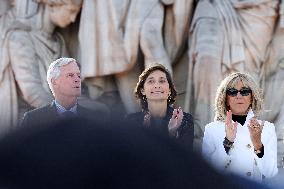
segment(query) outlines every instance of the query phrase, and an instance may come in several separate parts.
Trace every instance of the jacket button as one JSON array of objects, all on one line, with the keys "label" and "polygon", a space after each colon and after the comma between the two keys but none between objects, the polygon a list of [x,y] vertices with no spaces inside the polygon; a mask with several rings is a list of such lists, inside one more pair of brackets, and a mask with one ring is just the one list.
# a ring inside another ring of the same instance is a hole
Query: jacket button
[{"label": "jacket button", "polygon": [[246,174],[247,176],[251,176],[251,172],[247,172]]},{"label": "jacket button", "polygon": [[249,144],[247,144],[247,148],[251,148],[251,145]]},{"label": "jacket button", "polygon": [[254,157],[254,162],[257,167],[257,162],[255,158]]}]

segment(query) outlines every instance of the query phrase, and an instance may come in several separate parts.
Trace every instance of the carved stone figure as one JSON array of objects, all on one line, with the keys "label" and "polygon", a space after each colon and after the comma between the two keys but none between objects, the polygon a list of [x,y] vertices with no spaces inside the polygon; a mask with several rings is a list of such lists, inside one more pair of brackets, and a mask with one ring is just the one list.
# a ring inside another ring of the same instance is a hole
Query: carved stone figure
[{"label": "carved stone figure", "polygon": [[186,99],[185,106],[193,112],[195,120],[195,137],[200,139],[203,135],[205,125],[213,120],[214,111],[213,107],[216,89],[223,77],[227,74],[233,71],[249,72],[259,83],[264,76],[264,63],[267,58],[268,46],[271,41],[278,13],[277,12],[279,0],[245,0],[241,1],[235,0],[200,0],[197,5],[190,30],[192,35],[192,41],[190,42],[189,57],[189,68],[188,91]]},{"label": "carved stone figure", "polygon": [[1,15],[5,14],[7,11],[8,10],[11,8],[10,0],[2,0],[0,3],[0,18],[1,16]]},{"label": "carved stone figure", "polygon": [[279,167],[284,165],[284,105],[284,53],[283,55],[284,49],[284,32],[283,27],[284,29],[283,15],[280,15],[279,23],[272,41],[271,46],[271,50],[269,54],[269,58],[265,64],[265,76],[262,82],[264,90],[264,94],[265,110],[262,116],[264,120],[265,119],[275,124],[276,134],[277,134],[278,150],[278,165]]},{"label": "carved stone figure", "polygon": [[[37,0],[37,6],[35,15],[26,15],[27,19],[31,17],[34,24],[28,24],[22,21],[17,28],[8,32],[3,45],[3,52],[1,58],[1,70],[0,74],[2,79],[0,84],[1,94],[0,102],[6,104],[2,107],[7,107],[6,111],[1,110],[0,118],[1,124],[12,125],[16,125],[19,117],[21,117],[21,113],[17,112],[19,108],[25,111],[32,107],[41,107],[51,102],[52,98],[46,79],[46,72],[49,65],[52,61],[66,54],[66,52],[63,38],[55,31],[55,27],[65,27],[74,21],[81,7],[82,0]],[[30,4],[32,1],[28,0]]]},{"label": "carved stone figure", "polygon": [[[91,97],[96,98],[104,92],[113,90],[114,87],[107,84],[107,76],[114,75],[119,92],[127,112],[137,111],[138,107],[133,96],[133,89],[136,83],[136,79],[140,73],[138,57],[144,59],[144,66],[147,67],[153,63],[157,62],[165,66],[172,72],[172,68],[171,61],[175,59],[184,37],[185,28],[188,22],[189,11],[191,10],[192,1],[179,0],[175,1],[159,0],[149,0],[145,1],[137,0],[112,0],[98,1],[84,1],[82,12],[79,37],[81,50],[82,66],[82,75],[89,87]],[[163,36],[164,21],[166,17],[165,5],[169,6],[175,3],[171,15],[173,17],[167,16],[168,20],[175,19],[170,22],[175,28],[167,27],[167,36],[176,37],[165,43]],[[92,23],[89,18],[94,18]],[[172,36],[169,32],[173,32]]]},{"label": "carved stone figure", "polygon": [[1,105],[0,112],[1,117],[0,118],[0,137],[3,134],[7,133],[10,127],[10,123],[14,123],[16,114],[15,116],[16,111],[11,108],[10,107],[15,103],[13,102],[16,97],[16,95],[15,91],[11,91],[10,87],[12,87],[16,87],[15,86],[13,82],[12,86],[9,85],[9,80],[14,77],[13,76],[12,72],[8,71],[4,71],[5,69],[5,65],[3,65],[3,61],[2,61],[6,56],[7,50],[4,45],[5,39],[9,30],[10,26],[11,26],[15,19],[15,8],[13,2],[14,1],[9,1],[11,6],[9,10],[8,10],[0,16],[0,91],[1,89],[0,96],[0,101]]}]

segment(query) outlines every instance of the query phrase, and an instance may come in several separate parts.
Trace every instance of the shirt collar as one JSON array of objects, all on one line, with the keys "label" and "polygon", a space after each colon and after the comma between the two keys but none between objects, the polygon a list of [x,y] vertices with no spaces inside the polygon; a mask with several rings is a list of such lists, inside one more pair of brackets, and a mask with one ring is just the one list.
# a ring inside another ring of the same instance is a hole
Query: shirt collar
[{"label": "shirt collar", "polygon": [[75,105],[68,110],[67,110],[55,100],[54,99],[54,103],[55,103],[58,114],[61,114],[67,111],[70,111],[74,113],[75,114],[77,114],[77,101]]},{"label": "shirt collar", "polygon": [[255,116],[251,108],[250,109],[247,114],[246,121],[245,123],[249,123],[250,119],[251,119]]}]

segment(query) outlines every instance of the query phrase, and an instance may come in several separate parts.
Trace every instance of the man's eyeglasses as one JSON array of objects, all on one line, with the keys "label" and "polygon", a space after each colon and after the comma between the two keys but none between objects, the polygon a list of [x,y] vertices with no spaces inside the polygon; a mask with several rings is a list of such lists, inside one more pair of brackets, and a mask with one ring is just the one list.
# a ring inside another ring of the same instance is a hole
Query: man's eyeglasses
[{"label": "man's eyeglasses", "polygon": [[245,88],[245,87],[243,88],[239,90],[238,90],[234,88],[230,88],[226,90],[226,94],[233,97],[237,96],[237,95],[239,91],[242,96],[247,96],[252,93],[252,90],[249,88]]}]

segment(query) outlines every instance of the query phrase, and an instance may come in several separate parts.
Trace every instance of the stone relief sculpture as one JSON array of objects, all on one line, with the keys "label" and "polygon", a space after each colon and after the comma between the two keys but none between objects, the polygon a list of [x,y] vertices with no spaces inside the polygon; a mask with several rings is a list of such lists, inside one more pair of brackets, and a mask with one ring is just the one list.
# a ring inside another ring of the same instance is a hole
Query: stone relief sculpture
[{"label": "stone relief sculpture", "polygon": [[13,22],[16,16],[15,15],[16,10],[14,6],[15,3],[14,0],[7,0],[5,1],[1,1],[1,8],[3,8],[3,10],[1,10],[0,17],[0,32],[1,37],[0,39],[2,43],[5,38],[5,36],[8,29]]},{"label": "stone relief sculpture", "polygon": [[[284,116],[284,82],[283,63],[284,39],[283,28],[284,22],[283,11],[283,3],[278,0],[181,0],[64,0],[8,0],[0,2],[0,105],[0,135],[13,127],[2,127],[6,125],[16,125],[23,112],[31,108],[43,106],[53,100],[45,79],[47,66],[55,59],[67,54],[64,40],[56,28],[61,27],[66,28],[68,24],[74,21],[83,2],[80,23],[77,19],[75,34],[79,33],[79,40],[80,44],[72,43],[72,51],[80,54],[70,54],[80,60],[83,80],[84,84],[88,85],[90,99],[98,99],[105,95],[113,98],[112,92],[118,90],[127,112],[132,112],[138,109],[137,105],[133,96],[133,89],[141,70],[156,61],[164,65],[173,73],[173,68],[189,63],[189,71],[183,68],[182,73],[173,74],[173,79],[179,74],[188,76],[188,83],[184,106],[185,110],[193,114],[195,119],[195,138],[202,139],[204,126],[213,120],[213,104],[216,87],[225,75],[233,71],[243,71],[248,72],[256,78],[264,90],[266,104],[263,119],[268,120],[275,123],[278,138],[279,164],[284,154],[283,132]],[[95,104],[86,102],[90,107]],[[277,19],[279,25],[275,31]],[[75,35],[62,35],[70,37]],[[186,53],[188,53],[188,63]]]},{"label": "stone relief sculpture", "polygon": [[[265,78],[263,82],[264,94],[265,102],[267,102],[265,105],[265,110],[266,110],[263,114],[262,118],[268,120],[273,123],[277,126],[275,127],[277,136],[278,148],[278,165],[279,167],[284,165],[284,121],[284,61],[284,42],[283,44],[284,38],[284,23],[282,11],[280,11],[280,18],[278,19],[278,23],[275,34],[272,41],[271,46],[271,50],[269,54],[269,58],[265,64]],[[281,5],[283,11],[283,2]]]},{"label": "stone relief sculpture", "polygon": [[[81,18],[79,36],[81,52],[82,66],[82,75],[89,87],[90,95],[93,98],[97,98],[105,92],[113,90],[114,87],[107,84],[108,78],[105,76],[114,75],[119,92],[127,112],[132,112],[137,110],[137,105],[133,96],[133,89],[140,71],[138,58],[141,51],[144,62],[144,66],[146,67],[155,62],[161,63],[172,72],[172,67],[171,62],[176,58],[179,48],[183,42],[185,30],[189,19],[188,18],[192,5],[192,1],[180,0],[173,1],[159,0],[149,0],[145,1],[137,0],[112,0],[98,1],[84,1]],[[163,36],[163,27],[167,28],[167,36],[176,37],[165,43]],[[165,6],[171,5],[174,4],[170,15],[166,16]],[[170,25],[175,27],[165,27],[164,20],[167,16]],[[88,18],[94,18],[92,23]]]},{"label": "stone relief sculpture", "polygon": [[243,71],[248,72],[260,82],[264,77],[264,66],[269,50],[269,43],[271,42],[276,20],[278,15],[277,11],[279,4],[279,0],[242,0],[244,1],[232,0],[225,1],[221,0],[200,0],[197,5],[193,19],[190,31],[192,33],[189,51],[189,57],[188,92],[185,101],[185,106],[187,110],[193,113],[195,120],[195,137],[200,140],[203,135],[205,125],[213,120],[214,111],[213,107],[215,95],[214,97],[217,86],[225,75],[233,71]]},{"label": "stone relief sculpture", "polygon": [[1,16],[1,15],[5,14],[7,11],[8,10],[11,8],[11,4],[10,0],[2,0],[0,3],[0,18]]},{"label": "stone relief sculpture", "polygon": [[[17,97],[15,91],[11,91],[10,88],[9,81],[13,78],[13,74],[9,71],[4,71],[5,69],[5,65],[3,65],[3,61],[2,61],[6,56],[7,51],[6,50],[4,45],[7,34],[11,26],[15,19],[15,12],[14,1],[9,1],[10,5],[10,9],[6,10],[6,12],[1,15],[0,18],[0,90],[1,88],[0,99],[1,104],[0,113],[1,117],[0,121],[1,125],[0,130],[0,136],[1,136],[9,131],[9,127],[10,123],[16,124],[17,120],[16,116],[16,110],[12,108],[11,108],[14,104],[13,100]],[[12,84],[12,88],[16,87]]]},{"label": "stone relief sculpture", "polygon": [[[55,27],[65,27],[72,22],[74,22],[77,15],[81,7],[82,0],[36,0],[37,6],[35,15],[26,15],[31,19],[30,22],[35,22],[32,24],[28,24],[22,21],[19,27],[8,32],[3,45],[1,60],[1,73],[2,79],[0,84],[1,92],[1,103],[10,103],[5,105],[8,109],[2,110],[0,115],[1,119],[1,125],[16,125],[18,118],[22,116],[18,109],[25,111],[29,108],[34,107],[39,107],[48,104],[53,99],[46,80],[46,72],[49,64],[54,60],[66,54],[66,52],[63,38],[59,34],[55,32]],[[30,4],[32,2],[28,0]]]}]

